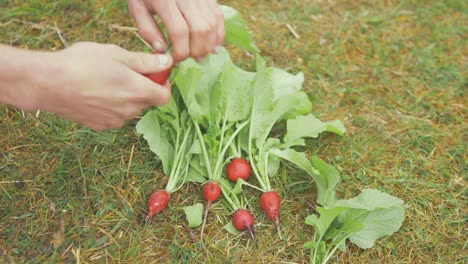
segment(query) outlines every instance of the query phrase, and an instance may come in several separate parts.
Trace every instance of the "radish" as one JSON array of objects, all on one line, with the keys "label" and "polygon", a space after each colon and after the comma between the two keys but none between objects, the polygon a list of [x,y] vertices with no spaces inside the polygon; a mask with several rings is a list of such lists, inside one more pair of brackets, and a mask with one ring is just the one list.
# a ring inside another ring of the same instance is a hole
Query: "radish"
[{"label": "radish", "polygon": [[251,237],[254,241],[255,243],[255,236],[253,226],[254,221],[253,217],[247,210],[243,209],[239,209],[237,210],[236,210],[232,217],[232,223],[235,228],[239,231],[249,231],[249,233]]},{"label": "radish", "polygon": [[[172,67],[171,67],[167,69],[156,73],[146,74],[143,75],[150,79],[154,82],[160,85],[164,85],[166,82],[171,72]],[[158,52],[154,52],[154,54],[159,54]]]},{"label": "radish", "polygon": [[203,236],[203,232],[206,221],[211,203],[215,201],[219,198],[221,191],[220,187],[217,183],[213,182],[207,182],[203,187],[202,191],[202,195],[204,199],[206,202],[204,212],[204,217],[201,230],[201,237]]},{"label": "radish", "polygon": [[251,169],[249,163],[245,160],[241,158],[233,158],[230,162],[226,168],[226,174],[229,180],[236,183],[239,178],[243,179],[245,181],[250,177]]},{"label": "radish", "polygon": [[214,182],[208,182],[203,186],[202,195],[205,200],[207,203],[208,204],[215,201],[219,198],[220,194],[220,188],[218,184]]},{"label": "radish", "polygon": [[272,220],[278,229],[279,231],[279,218],[280,202],[280,198],[277,192],[273,191],[267,191],[269,192],[264,192],[261,196],[259,201],[261,209],[263,210],[268,218]]},{"label": "radish", "polygon": [[171,68],[155,73],[149,74],[145,74],[143,75],[150,79],[154,82],[160,85],[164,85],[166,82],[171,72]]},{"label": "radish", "polygon": [[159,190],[155,192],[150,196],[150,197],[147,205],[148,211],[145,221],[146,222],[154,215],[159,213],[167,207],[170,197],[169,193],[165,190]]}]

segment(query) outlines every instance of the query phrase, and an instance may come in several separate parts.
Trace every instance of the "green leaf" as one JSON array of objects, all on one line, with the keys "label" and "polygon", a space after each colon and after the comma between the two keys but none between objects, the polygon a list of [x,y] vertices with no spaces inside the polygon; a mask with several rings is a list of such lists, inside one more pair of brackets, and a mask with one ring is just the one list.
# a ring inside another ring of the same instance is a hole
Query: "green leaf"
[{"label": "green leaf", "polygon": [[284,138],[284,142],[289,142],[296,139],[301,138],[309,137],[316,138],[320,133],[324,132],[327,128],[326,124],[317,118],[312,114],[302,115],[297,117],[293,119],[289,119],[287,122],[287,133]]},{"label": "green leaf", "polygon": [[[327,169],[329,165],[323,162],[317,161],[314,165],[319,167],[318,168],[314,167],[303,152],[299,152],[295,150],[291,149],[286,149],[282,150],[276,149],[271,149],[270,152],[271,153],[294,164],[308,173],[312,177],[315,182],[317,186],[318,199],[317,200],[319,204],[328,206],[332,205],[335,198],[334,196],[336,184],[332,185],[330,184],[337,180],[336,179],[337,175],[332,172],[328,172]],[[332,179],[328,179],[329,176]],[[318,170],[319,168],[323,171]],[[339,180],[339,174],[338,177]]]},{"label": "green leaf", "polygon": [[206,182],[207,178],[206,178],[204,173],[192,167],[190,167],[186,179],[185,177],[185,182],[189,182],[200,183],[200,184]]},{"label": "green leaf", "polygon": [[268,176],[270,177],[274,177],[277,173],[280,167],[280,158],[274,155],[269,155],[269,157],[267,167]]},{"label": "green leaf", "polygon": [[239,231],[233,226],[232,221],[230,221],[222,228],[224,229],[229,233],[234,235],[238,235],[242,232]]},{"label": "green leaf", "polygon": [[218,85],[223,97],[221,98],[226,102],[220,106],[220,112],[225,114],[226,120],[232,122],[245,120],[249,117],[253,99],[253,91],[251,86],[255,73],[245,71],[233,64],[226,64],[219,77]]},{"label": "green leaf", "polygon": [[192,59],[187,59],[180,63],[176,70],[174,81],[187,107],[190,116],[205,127],[209,127],[209,121],[214,121],[218,112],[218,106],[220,103],[220,91],[217,84],[218,80],[218,76],[221,72],[225,64],[232,64],[229,55],[225,49],[221,49],[217,54],[211,54],[204,59],[200,64]]},{"label": "green leaf", "polygon": [[221,129],[217,126],[210,126],[207,130],[205,134],[203,135],[203,139],[206,145],[207,149],[208,152],[213,159],[216,160],[218,153],[219,145],[220,143],[218,139],[221,133]]},{"label": "green leaf", "polygon": [[321,207],[317,207],[316,209],[320,216],[319,218],[315,215],[310,215],[306,218],[305,222],[306,224],[314,226],[320,237],[324,236],[327,231],[338,216],[344,209],[344,208],[337,207],[327,208]]},{"label": "green leaf", "polygon": [[404,218],[405,209],[402,205],[397,207],[395,207],[384,209],[377,209],[370,212],[361,220],[364,227],[361,231],[355,233],[349,237],[350,241],[361,248],[365,249],[370,248],[373,246],[376,240],[382,237],[389,236],[395,232],[399,230],[402,225]]},{"label": "green leaf", "polygon": [[346,131],[344,125],[338,120],[334,120],[330,122],[323,122],[312,114],[306,115],[301,115],[287,121],[287,132],[284,138],[285,144],[289,146],[299,145],[303,145],[300,139],[309,137],[312,138],[317,138],[319,134],[326,131],[334,133],[342,136]]},{"label": "green leaf", "polygon": [[345,223],[349,221],[359,221],[363,226],[362,230],[355,233],[349,237],[351,242],[364,249],[372,247],[377,239],[382,237],[389,236],[395,232],[401,227],[404,220],[405,207],[403,201],[390,195],[374,189],[364,189],[357,197],[346,200],[337,201],[337,206],[345,206],[349,208],[343,215],[340,215],[340,221]]},{"label": "green leaf", "polygon": [[189,150],[189,153],[194,154],[201,154],[202,152],[200,142],[198,139],[194,139],[193,143]]},{"label": "green leaf", "polygon": [[189,227],[195,227],[199,226],[202,222],[203,206],[203,204],[199,203],[197,203],[191,206],[187,206],[183,207],[183,209],[186,215],[189,225]]},{"label": "green leaf", "polygon": [[[252,140],[255,139],[258,141],[256,145],[261,146],[266,139],[277,118],[276,119],[276,115],[272,115],[274,102],[273,99],[274,94],[272,88],[271,81],[269,78],[270,74],[268,70],[261,70],[257,69],[257,73],[254,79],[253,88],[254,92],[253,103],[251,112],[250,123],[250,132],[252,135]],[[259,57],[256,59],[261,60],[261,58]],[[264,139],[257,139],[262,137]]]},{"label": "green leaf", "polygon": [[190,162],[190,166],[188,172],[188,174],[185,180],[185,182],[190,182],[201,183],[199,184],[205,183],[208,178],[205,167],[203,167],[203,164],[201,160],[201,155],[193,155],[191,158]]},{"label": "green leaf", "polygon": [[149,112],[144,115],[136,125],[136,129],[137,133],[142,134],[146,141],[147,141],[151,151],[155,153],[161,160],[163,166],[163,170],[166,175],[169,175],[172,165],[174,158],[174,148],[169,139],[172,133],[166,127],[161,125],[160,120],[158,116],[158,109]]},{"label": "green leaf", "polygon": [[234,194],[238,194],[242,193],[242,185],[248,184],[247,183],[247,182],[240,178],[236,181],[236,183],[233,189],[232,190]]},{"label": "green leaf", "polygon": [[327,128],[326,131],[329,132],[334,133],[338,135],[342,136],[346,133],[346,129],[343,123],[339,120],[333,120],[325,123]]},{"label": "green leaf", "polygon": [[336,188],[340,180],[340,175],[336,168],[328,164],[319,158],[315,156],[310,159],[313,165],[319,172],[320,178],[324,184],[322,191],[321,189],[318,195],[317,202],[325,206],[333,206],[336,198],[335,193]]},{"label": "green leaf", "polygon": [[271,71],[271,82],[274,93],[273,101],[276,101],[286,96],[293,94],[302,89],[302,87],[304,80],[304,74],[301,72],[295,75],[287,72],[281,69],[273,67],[270,67]]},{"label": "green leaf", "polygon": [[262,150],[262,146],[266,140],[276,122],[284,118],[287,118],[310,111],[311,104],[306,94],[301,91],[304,78],[302,73],[295,75],[291,74],[279,69],[271,67],[265,67],[263,59],[257,55],[257,73],[253,81],[253,87],[254,91],[253,98],[252,113],[250,123],[250,132],[257,148],[265,152],[268,150]]},{"label": "green leaf", "polygon": [[307,248],[312,249],[316,247],[317,247],[318,243],[314,241],[310,241],[306,242],[303,246],[303,248]]},{"label": "green leaf", "polygon": [[332,166],[326,163],[318,157],[312,157],[310,162],[304,153],[296,151],[292,149],[286,149],[282,150],[276,149],[271,149],[270,152],[275,155],[292,163],[296,165],[300,168],[306,171],[314,180],[317,186],[317,191],[318,195],[317,202],[322,205],[329,207],[333,206],[336,198],[335,195],[335,190],[340,178],[339,172]]},{"label": "green leaf", "polygon": [[350,219],[351,220],[347,220],[340,229],[343,232],[350,233],[348,234],[355,233],[362,230],[365,226],[364,225],[361,221],[358,221]]},{"label": "green leaf", "polygon": [[363,189],[359,195],[353,198],[345,200],[338,200],[335,205],[338,206],[356,209],[374,210],[380,208],[389,208],[397,206],[401,206],[405,203],[400,199],[378,190],[372,189]]},{"label": "green leaf", "polygon": [[250,52],[257,53],[259,52],[258,48],[254,44],[249,33],[245,22],[242,18],[238,11],[230,7],[224,5],[220,5],[221,9],[224,15],[225,23],[225,39],[227,43],[233,44]]},{"label": "green leaf", "polygon": [[269,152],[273,154],[294,164],[308,173],[317,181],[319,182],[319,184],[323,185],[323,183],[322,179],[317,178],[317,180],[315,177],[319,172],[312,166],[310,162],[307,158],[305,154],[306,153],[296,151],[292,149],[288,149],[280,150],[275,148],[271,148]]}]

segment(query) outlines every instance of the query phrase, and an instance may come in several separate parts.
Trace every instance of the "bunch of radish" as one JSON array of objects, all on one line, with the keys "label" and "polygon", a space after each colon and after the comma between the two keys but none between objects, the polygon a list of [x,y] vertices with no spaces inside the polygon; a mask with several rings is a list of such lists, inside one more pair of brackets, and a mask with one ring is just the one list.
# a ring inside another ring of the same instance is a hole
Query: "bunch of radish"
[{"label": "bunch of radish", "polygon": [[[137,132],[143,135],[152,150],[161,161],[164,173],[168,178],[168,182],[164,190],[158,190],[150,195],[147,204],[146,222],[164,210],[168,205],[171,195],[178,190],[187,182],[194,182],[203,185],[201,196],[205,202],[204,211],[200,203],[200,214],[201,233],[203,234],[210,208],[221,199],[232,215],[232,226],[239,231],[246,232],[255,240],[254,228],[254,217],[240,193],[244,187],[250,187],[261,192],[258,198],[260,208],[277,229],[280,238],[280,197],[273,187],[271,181],[278,171],[281,157],[274,154],[284,150],[286,154],[296,146],[305,146],[305,137],[316,137],[320,133],[325,131],[340,132],[340,126],[334,127],[335,123],[324,123],[311,115],[311,103],[306,93],[302,89],[304,78],[302,73],[292,74],[274,67],[268,67],[251,39],[244,22],[234,9],[227,7],[222,7],[227,13],[225,24],[227,32],[243,33],[245,37],[225,35],[229,42],[255,54],[255,71],[249,72],[235,65],[231,59],[227,50],[223,48],[199,62],[190,58],[163,72],[144,75],[160,85],[166,85],[169,80],[172,87],[172,96],[167,105],[152,110],[146,113],[137,125]],[[284,137],[271,137],[274,126],[281,122],[287,122],[287,128]]]}]

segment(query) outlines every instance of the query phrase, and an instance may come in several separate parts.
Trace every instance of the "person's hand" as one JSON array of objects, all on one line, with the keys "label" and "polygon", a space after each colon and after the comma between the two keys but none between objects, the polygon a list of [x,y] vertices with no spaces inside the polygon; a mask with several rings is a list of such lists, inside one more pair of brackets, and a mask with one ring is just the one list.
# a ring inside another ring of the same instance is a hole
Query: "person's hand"
[{"label": "person's hand", "polygon": [[151,44],[154,49],[159,52],[164,52],[167,46],[165,39],[160,29],[153,18],[153,14],[158,15],[167,30],[172,47],[171,53],[175,62],[179,62],[189,56],[199,60],[208,54],[215,52],[223,43],[225,35],[224,22],[224,17],[216,0],[129,0],[129,11],[137,25],[139,35],[146,41]]},{"label": "person's hand", "polygon": [[37,101],[37,107],[49,111],[54,112],[66,119],[83,124],[95,130],[101,130],[120,127],[124,121],[136,117],[145,108],[152,105],[159,106],[167,103],[171,95],[170,86],[168,82],[163,86],[158,85],[142,75],[161,71],[171,67],[173,62],[171,56],[131,52],[113,45],[83,42],[77,43],[62,51],[55,53],[50,53],[51,58],[44,75],[38,82],[41,86],[34,96]]}]

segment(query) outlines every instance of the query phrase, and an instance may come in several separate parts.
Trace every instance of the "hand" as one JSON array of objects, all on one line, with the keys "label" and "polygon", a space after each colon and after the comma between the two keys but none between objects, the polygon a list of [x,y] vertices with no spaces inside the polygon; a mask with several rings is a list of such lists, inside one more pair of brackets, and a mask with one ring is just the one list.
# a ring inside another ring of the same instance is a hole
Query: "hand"
[{"label": "hand", "polygon": [[53,112],[69,120],[83,124],[95,130],[101,130],[120,127],[126,119],[130,119],[136,117],[142,109],[152,105],[159,106],[167,103],[171,95],[169,82],[162,86],[154,83],[142,74],[159,72],[173,66],[171,56],[130,52],[119,47],[112,45],[82,42],[75,44],[64,50],[53,54],[54,58],[46,76],[50,77],[41,88],[40,93],[35,95],[39,102],[37,106],[42,109]]},{"label": "hand", "polygon": [[152,15],[155,14],[159,16],[167,30],[172,46],[172,56],[175,62],[179,62],[190,56],[198,60],[210,53],[215,52],[223,43],[225,34],[224,29],[224,16],[218,5],[216,0],[129,0],[129,10],[137,25],[139,35],[146,41],[151,44],[156,51],[163,52],[165,51],[167,44],[161,30],[157,25]]}]

